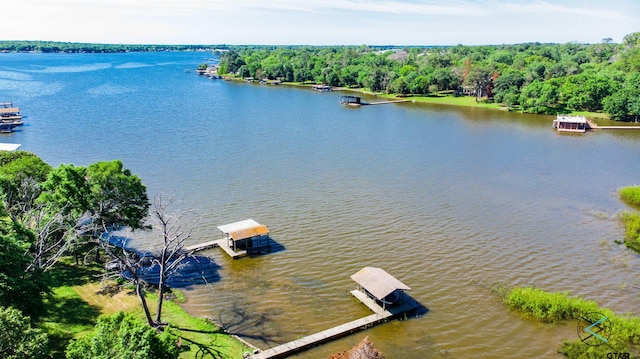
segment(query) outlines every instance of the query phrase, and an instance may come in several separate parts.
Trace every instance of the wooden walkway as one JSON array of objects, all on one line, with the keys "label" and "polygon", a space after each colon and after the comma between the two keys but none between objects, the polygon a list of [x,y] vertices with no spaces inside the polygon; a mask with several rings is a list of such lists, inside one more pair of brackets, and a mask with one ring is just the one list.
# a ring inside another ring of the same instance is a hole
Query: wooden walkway
[{"label": "wooden walkway", "polygon": [[596,129],[617,130],[639,130],[640,126],[600,126],[598,125],[594,122],[590,120],[587,120],[588,127],[586,128],[591,129]]},{"label": "wooden walkway", "polygon": [[639,130],[640,128],[640,126],[598,126],[592,129],[598,129],[617,130]]},{"label": "wooden walkway", "polygon": [[257,353],[249,357],[251,359],[261,359],[284,358],[299,352],[309,349],[313,347],[347,335],[362,331],[416,308],[418,303],[408,297],[405,304],[386,310],[379,306],[375,301],[359,290],[352,290],[350,293],[356,298],[372,310],[375,314],[370,315],[326,330],[321,332],[292,341]]},{"label": "wooden walkway", "polygon": [[402,103],[411,102],[411,100],[390,100],[388,101],[382,101],[367,103],[363,103],[363,105],[378,105],[387,104],[398,103]]},{"label": "wooden walkway", "polygon": [[392,314],[386,311],[386,314],[373,314],[366,317],[343,324],[324,331],[263,351],[248,358],[254,359],[283,358],[298,352],[303,351],[312,347],[332,340],[349,334],[364,330],[389,318]]},{"label": "wooden walkway", "polygon": [[183,249],[186,251],[190,251],[195,252],[211,248],[218,247],[227,253],[231,258],[235,259],[247,256],[247,251],[243,250],[239,251],[234,251],[230,248],[226,239],[219,239],[188,246]]}]

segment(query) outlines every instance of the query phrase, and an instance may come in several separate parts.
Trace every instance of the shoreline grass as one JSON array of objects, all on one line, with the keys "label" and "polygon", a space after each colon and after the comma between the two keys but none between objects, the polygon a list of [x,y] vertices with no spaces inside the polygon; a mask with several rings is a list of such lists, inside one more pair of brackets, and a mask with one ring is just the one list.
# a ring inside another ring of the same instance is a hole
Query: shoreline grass
[{"label": "shoreline grass", "polygon": [[[147,322],[139,300],[134,291],[127,286],[120,285],[114,281],[102,281],[98,277],[102,272],[100,265],[76,266],[69,260],[65,259],[57,265],[53,274],[53,294],[46,299],[46,314],[41,319],[41,327],[49,334],[51,341],[51,354],[53,358],[64,358],[66,346],[70,340],[80,337],[92,331],[99,315],[110,315],[122,311],[133,315],[144,322]],[[180,358],[212,357],[231,358],[240,358],[249,348],[243,343],[224,332],[213,323],[205,319],[191,316],[177,303],[166,299],[163,304],[163,321],[178,329],[183,340],[183,348],[189,349],[181,353]],[[151,312],[155,313],[157,302],[157,295],[149,292],[147,299]]]},{"label": "shoreline grass", "polygon": [[[554,323],[560,321],[573,320],[577,321],[578,329],[578,334],[583,333],[588,334],[583,328],[594,323],[590,322],[581,328],[581,321],[594,317],[605,320],[608,329],[600,332],[601,336],[607,340],[606,345],[587,345],[579,338],[563,341],[559,352],[570,358],[605,358],[610,352],[627,353],[632,353],[634,358],[640,351],[640,317],[629,315],[621,315],[605,308],[600,308],[596,302],[570,296],[568,292],[557,293],[544,291],[538,288],[530,287],[516,287],[508,289],[500,287],[494,290],[508,307],[512,309],[541,321]],[[602,344],[597,342],[598,338],[591,338],[595,344]]]}]

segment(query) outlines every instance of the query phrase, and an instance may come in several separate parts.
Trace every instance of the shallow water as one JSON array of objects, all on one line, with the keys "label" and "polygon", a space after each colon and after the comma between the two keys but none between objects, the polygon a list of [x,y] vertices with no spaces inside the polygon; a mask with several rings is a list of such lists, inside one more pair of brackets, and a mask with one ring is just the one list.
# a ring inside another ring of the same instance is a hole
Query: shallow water
[{"label": "shallow water", "polygon": [[[551,128],[551,117],[408,103],[357,108],[339,107],[337,93],[317,93],[306,89],[208,80],[189,72],[211,55],[204,53],[126,54],[0,54],[0,101],[11,100],[28,116],[23,130],[0,137],[0,141],[19,143],[53,165],[70,162],[81,165],[118,158],[144,181],[151,194],[173,199],[173,208],[194,210],[199,216],[192,242],[206,241],[220,236],[215,226],[249,218],[268,225],[274,240],[285,249],[262,257],[231,260],[215,249],[205,252],[221,266],[212,283],[187,289],[187,309],[194,315],[213,317],[229,325],[230,329],[263,349],[367,315],[369,311],[347,294],[356,284],[348,278],[364,266],[379,266],[411,287],[411,295],[430,310],[420,318],[390,322],[295,356],[299,358],[319,358],[350,347],[367,335],[388,358],[473,357],[554,357],[561,340],[577,339],[575,323],[551,326],[525,320],[507,310],[490,291],[491,285],[532,285],[551,291],[569,291],[617,311],[638,313],[638,256],[613,243],[624,235],[615,215],[626,207],[617,199],[617,188],[639,183],[640,132],[592,132],[581,135],[557,135]],[[132,243],[141,248],[152,246],[153,234],[141,235]]]}]

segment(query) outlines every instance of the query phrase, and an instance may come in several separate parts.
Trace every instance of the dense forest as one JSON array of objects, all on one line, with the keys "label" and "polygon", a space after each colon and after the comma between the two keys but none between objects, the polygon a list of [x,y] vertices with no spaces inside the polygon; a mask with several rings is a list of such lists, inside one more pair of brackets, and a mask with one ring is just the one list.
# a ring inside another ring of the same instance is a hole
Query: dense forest
[{"label": "dense forest", "polygon": [[404,96],[432,96],[445,94],[475,96],[477,100],[495,102],[510,109],[533,113],[552,114],[574,112],[604,112],[614,120],[635,121],[640,120],[640,32],[626,35],[619,45],[606,38],[596,44],[567,43],[563,44],[549,44],[531,43],[508,45],[385,48],[365,46],[281,46],[277,47],[255,46],[229,46],[229,51],[220,52],[221,59],[219,73],[240,77],[279,79],[286,82],[315,83]]}]

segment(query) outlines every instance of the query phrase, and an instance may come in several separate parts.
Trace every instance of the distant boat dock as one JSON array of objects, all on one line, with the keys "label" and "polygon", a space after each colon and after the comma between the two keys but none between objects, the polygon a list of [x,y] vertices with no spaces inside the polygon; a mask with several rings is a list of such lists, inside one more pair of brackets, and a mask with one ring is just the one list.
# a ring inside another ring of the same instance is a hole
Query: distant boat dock
[{"label": "distant boat dock", "polygon": [[559,132],[566,132],[583,133],[589,130],[594,130],[598,129],[605,130],[640,130],[640,126],[600,126],[583,116],[558,115],[556,119],[553,122],[553,127]]},{"label": "distant boat dock", "polygon": [[0,102],[0,132],[5,133],[9,133],[13,131],[14,127],[23,125],[22,116],[20,112],[20,108],[14,106],[12,102]]},{"label": "distant boat dock", "polygon": [[360,96],[356,96],[348,95],[344,95],[339,97],[339,103],[348,106],[352,106],[356,107],[366,105],[377,105],[397,103],[401,103],[412,102],[411,100],[402,100],[404,99],[396,100],[391,100],[372,102],[363,102]]},{"label": "distant boat dock", "polygon": [[412,311],[419,309],[422,306],[403,292],[410,288],[380,268],[366,267],[350,277],[358,283],[359,288],[350,292],[353,296],[372,310],[374,314],[298,339],[254,354],[248,358],[255,359],[261,359],[284,358],[316,346],[353,333],[365,330],[373,326]]}]

